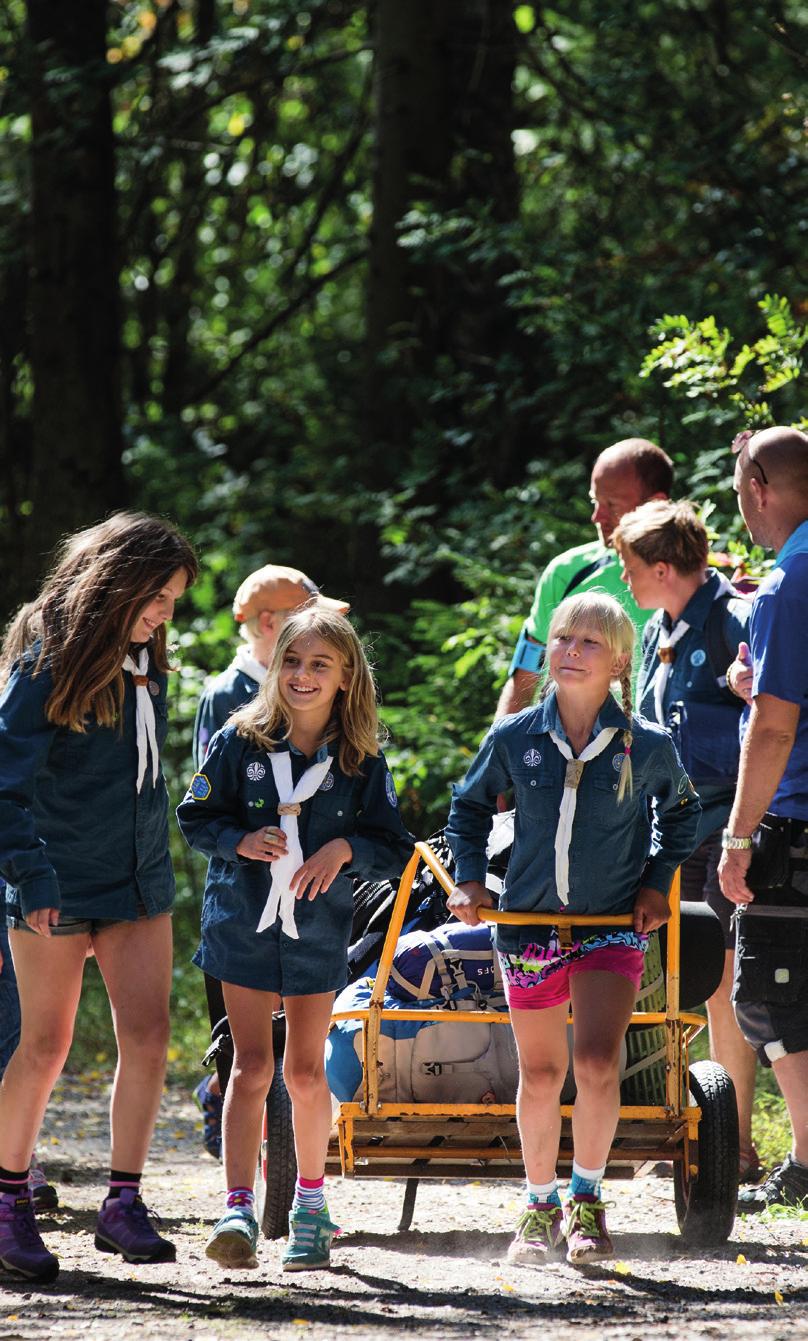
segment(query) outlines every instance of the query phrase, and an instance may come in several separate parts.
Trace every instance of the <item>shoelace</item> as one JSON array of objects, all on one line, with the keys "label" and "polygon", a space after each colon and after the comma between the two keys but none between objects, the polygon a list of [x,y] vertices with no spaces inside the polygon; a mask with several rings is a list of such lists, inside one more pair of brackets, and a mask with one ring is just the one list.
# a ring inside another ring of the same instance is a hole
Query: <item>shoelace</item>
[{"label": "shoelace", "polygon": [[567,1212],[568,1232],[574,1229],[579,1229],[586,1235],[600,1236],[604,1231],[602,1226],[598,1224],[597,1215],[606,1211],[606,1203],[602,1201],[586,1202],[573,1202],[568,1203]]},{"label": "shoelace", "polygon": [[518,1229],[523,1232],[525,1238],[532,1238],[542,1236],[550,1243],[561,1212],[561,1208],[543,1209],[529,1207],[523,1213],[519,1222]]}]

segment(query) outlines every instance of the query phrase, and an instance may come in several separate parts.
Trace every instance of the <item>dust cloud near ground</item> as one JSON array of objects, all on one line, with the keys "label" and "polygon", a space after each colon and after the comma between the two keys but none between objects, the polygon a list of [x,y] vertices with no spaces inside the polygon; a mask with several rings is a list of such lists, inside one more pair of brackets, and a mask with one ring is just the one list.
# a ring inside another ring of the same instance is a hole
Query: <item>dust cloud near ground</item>
[{"label": "dust cloud near ground", "polygon": [[291,1338],[370,1340],[406,1334],[421,1341],[538,1337],[561,1341],[595,1336],[606,1341],[689,1341],[704,1337],[775,1341],[808,1337],[808,1219],[747,1217],[737,1221],[730,1243],[718,1250],[684,1250],[677,1232],[671,1179],[648,1177],[608,1185],[609,1221],[617,1247],[614,1261],[580,1270],[561,1264],[539,1268],[511,1267],[504,1258],[520,1205],[518,1183],[474,1181],[421,1182],[411,1230],[398,1233],[404,1183],[393,1181],[331,1179],[327,1186],[331,1214],[346,1230],[333,1249],[331,1270],[290,1276],[279,1271],[282,1243],[261,1241],[257,1271],[225,1273],[203,1255],[207,1230],[221,1212],[222,1169],[200,1148],[200,1118],[187,1092],[173,1087],[166,1095],[143,1195],[162,1217],[161,1231],[177,1243],[177,1263],[135,1267],[94,1250],[93,1226],[107,1168],[106,1131],[107,1077],[63,1081],[54,1097],[43,1133],[40,1157],[60,1189],[61,1209],[41,1219],[46,1244],[61,1257],[61,1275],[48,1287],[25,1287],[3,1275],[0,1290],[0,1339],[74,1341],[287,1341]]}]

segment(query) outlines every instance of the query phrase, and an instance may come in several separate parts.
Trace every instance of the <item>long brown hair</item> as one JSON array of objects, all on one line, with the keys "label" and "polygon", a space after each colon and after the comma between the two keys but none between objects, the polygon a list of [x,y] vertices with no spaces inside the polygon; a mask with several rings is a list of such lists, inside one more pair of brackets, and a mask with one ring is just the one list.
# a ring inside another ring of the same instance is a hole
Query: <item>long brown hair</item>
[{"label": "long brown hair", "polygon": [[313,603],[292,614],[283,624],[266,677],[255,698],[229,718],[229,725],[236,725],[238,734],[260,748],[271,751],[292,734],[293,718],[279,691],[279,676],[285,655],[296,638],[312,634],[328,643],[339,656],[350,678],[348,688],[337,692],[332,716],[325,733],[324,742],[338,741],[339,767],[348,776],[358,773],[366,755],[378,755],[380,727],[378,718],[376,686],[363,646],[354,628],[343,614],[318,606],[314,597]]},{"label": "long brown hair", "polygon": [[[105,726],[113,725],[120,712],[124,694],[123,663],[140,609],[158,594],[178,569],[185,571],[189,585],[197,578],[198,562],[190,544],[169,522],[140,513],[118,512],[105,521],[70,536],[62,544],[54,567],[36,599],[21,608],[7,629],[0,659],[0,685],[4,684],[15,662],[25,655],[35,653],[34,675],[46,665],[53,677],[53,690],[45,707],[49,722],[76,731],[85,731],[88,717]],[[155,666],[162,671],[168,670],[165,624],[152,635],[151,646]]]}]

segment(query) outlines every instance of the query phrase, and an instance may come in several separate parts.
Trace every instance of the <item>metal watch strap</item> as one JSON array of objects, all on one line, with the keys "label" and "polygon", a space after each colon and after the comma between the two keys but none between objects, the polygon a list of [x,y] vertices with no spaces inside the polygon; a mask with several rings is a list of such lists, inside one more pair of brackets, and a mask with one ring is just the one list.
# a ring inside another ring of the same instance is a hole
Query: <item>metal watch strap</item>
[{"label": "metal watch strap", "polygon": [[752,840],[750,836],[738,836],[731,834],[728,830],[723,829],[721,842],[723,850],[749,850],[752,846]]}]

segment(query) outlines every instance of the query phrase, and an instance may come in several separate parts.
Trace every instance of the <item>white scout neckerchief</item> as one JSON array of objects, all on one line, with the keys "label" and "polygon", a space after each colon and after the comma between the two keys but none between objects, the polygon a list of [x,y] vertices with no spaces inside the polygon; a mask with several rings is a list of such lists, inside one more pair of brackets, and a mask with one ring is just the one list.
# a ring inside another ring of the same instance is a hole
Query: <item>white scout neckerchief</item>
[{"label": "white scout neckerchief", "polygon": [[577,758],[573,757],[571,746],[552,729],[549,734],[562,755],[568,760],[557,829],[555,837],[555,868],[557,893],[562,904],[566,906],[569,901],[569,849],[571,841],[572,829],[577,803],[577,791],[585,764],[598,755],[606,748],[612,739],[622,728],[618,727],[609,727],[601,730],[596,738],[587,745]]},{"label": "white scout neckerchief", "polygon": [[262,684],[267,674],[267,668],[253,656],[248,646],[245,643],[239,646],[231,664],[257,683]]},{"label": "white scout neckerchief", "polygon": [[138,766],[136,788],[140,793],[146,772],[148,749],[151,748],[152,766],[152,783],[156,786],[159,769],[159,753],[156,735],[156,725],[153,701],[148,686],[148,650],[144,647],[139,651],[137,663],[130,653],[123,660],[123,669],[131,673],[134,681],[136,697],[136,734],[138,758]]},{"label": "white scout neckerchief", "polygon": [[[661,628],[657,652],[660,663],[656,670],[653,682],[654,703],[656,719],[661,726],[665,726],[665,717],[663,704],[665,690],[675,658],[674,647],[691,626],[680,618],[670,631]],[[716,574],[717,582],[713,600],[725,594],[734,595],[735,590],[723,574]]]},{"label": "white scout neckerchief", "polygon": [[294,916],[295,896],[290,887],[291,879],[304,861],[298,833],[298,817],[302,802],[310,798],[320,787],[332,764],[332,757],[328,756],[308,768],[294,787],[292,780],[291,757],[287,751],[270,753],[269,757],[279,801],[278,808],[281,828],[287,839],[287,852],[272,863],[270,891],[256,931],[261,932],[273,924],[280,913],[282,931],[293,940],[299,938]]}]

